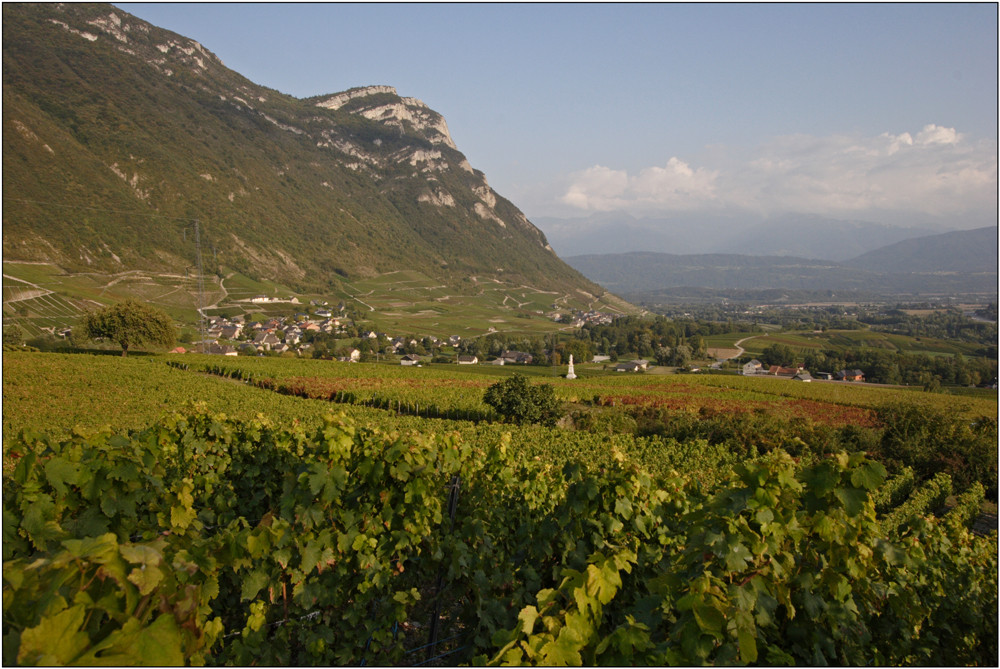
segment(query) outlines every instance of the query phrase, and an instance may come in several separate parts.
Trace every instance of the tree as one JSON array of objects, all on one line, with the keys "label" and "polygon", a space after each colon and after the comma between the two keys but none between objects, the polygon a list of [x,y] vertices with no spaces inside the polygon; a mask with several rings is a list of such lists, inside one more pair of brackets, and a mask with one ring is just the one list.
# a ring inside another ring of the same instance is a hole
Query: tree
[{"label": "tree", "polygon": [[692,356],[692,348],[686,344],[681,344],[673,348],[673,349],[668,358],[668,364],[678,367],[685,367],[690,363]]},{"label": "tree", "polygon": [[146,344],[150,344],[168,347],[174,343],[176,336],[175,328],[169,316],[159,309],[132,299],[126,300],[85,315],[82,324],[83,332],[87,339],[104,338],[118,343],[122,348],[122,356],[125,357],[130,347]]},{"label": "tree", "polygon": [[657,365],[666,366],[670,364],[672,349],[666,346],[659,346],[655,352],[655,360]]},{"label": "tree", "polygon": [[8,344],[14,346],[20,346],[24,344],[24,337],[23,332],[19,326],[15,324],[3,328],[3,332],[2,339],[4,344]]},{"label": "tree", "polygon": [[782,344],[772,344],[764,349],[759,356],[760,361],[764,364],[771,365],[790,366],[794,360],[794,354],[792,350],[789,346]]},{"label": "tree", "polygon": [[490,386],[485,392],[483,401],[494,409],[509,421],[519,423],[539,423],[550,426],[554,425],[562,413],[560,404],[555,395],[553,386],[549,384],[531,385],[525,376],[516,373],[511,376]]}]

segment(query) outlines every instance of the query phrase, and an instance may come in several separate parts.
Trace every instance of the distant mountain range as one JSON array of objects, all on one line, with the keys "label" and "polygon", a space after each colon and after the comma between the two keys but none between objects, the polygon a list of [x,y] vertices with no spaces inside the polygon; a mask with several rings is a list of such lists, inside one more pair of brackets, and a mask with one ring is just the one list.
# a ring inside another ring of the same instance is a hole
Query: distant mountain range
[{"label": "distant mountain range", "polygon": [[760,256],[736,254],[671,254],[648,252],[571,256],[566,261],[589,278],[616,293],[634,301],[644,301],[654,295],[662,298],[669,293],[699,293],[705,295],[747,295],[764,291],[792,291],[802,293],[848,293],[867,296],[934,295],[947,294],[997,296],[998,236],[997,226],[931,235],[890,244],[839,263],[791,256]]},{"label": "distant mountain range", "polygon": [[[636,218],[624,212],[604,212],[581,218],[564,219],[541,217],[532,220],[544,231],[550,243],[561,257],[610,253],[625,253],[639,250],[683,255],[698,254],[728,254],[770,256],[790,256],[838,262],[845,262],[873,250],[905,240],[923,237],[941,232],[941,227],[911,223],[907,227],[852,220],[843,220],[813,215],[786,215],[770,219],[756,218],[746,214],[713,214],[688,213],[669,218]],[[956,221],[954,227],[968,229],[991,225],[992,221]]]},{"label": "distant mountain range", "polygon": [[844,263],[848,266],[881,273],[940,272],[996,274],[998,262],[998,227],[985,227],[973,230],[957,231],[906,240],[867,252]]},{"label": "distant mountain range", "polygon": [[356,280],[402,269],[415,270],[457,289],[471,285],[470,276],[527,284],[555,293],[600,292],[599,288],[558,258],[539,229],[489,185],[484,174],[473,168],[452,141],[444,118],[416,98],[402,97],[391,86],[370,86],[300,100],[256,84],[224,66],[212,52],[189,38],[158,28],[108,4],[3,3],[3,260],[47,262],[73,272],[116,273],[132,270],[185,274],[196,257],[193,221],[198,220],[206,272],[213,274],[235,271],[254,279],[269,279],[300,290],[336,291],[344,280]]}]

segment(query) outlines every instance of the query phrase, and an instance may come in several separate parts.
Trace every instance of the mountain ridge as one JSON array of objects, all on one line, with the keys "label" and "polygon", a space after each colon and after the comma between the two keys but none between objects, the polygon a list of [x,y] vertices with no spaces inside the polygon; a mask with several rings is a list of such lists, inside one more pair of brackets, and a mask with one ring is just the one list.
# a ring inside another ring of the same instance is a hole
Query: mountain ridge
[{"label": "mountain ridge", "polygon": [[4,22],[4,222],[4,260],[48,261],[73,271],[119,272],[129,268],[186,272],[195,258],[190,222],[200,220],[206,271],[220,274],[224,268],[306,289],[334,289],[346,278],[361,278],[411,268],[458,285],[472,273],[597,294],[604,291],[557,258],[543,234],[510,202],[498,194],[455,146],[443,117],[416,98],[400,96],[394,87],[381,85],[298,99],[256,84],[228,69],[212,52],[195,41],[153,26],[110,5],[3,5]]},{"label": "mountain ridge", "polygon": [[[685,288],[709,289],[720,291],[781,290],[804,291],[846,291],[874,295],[953,293],[997,295],[997,227],[987,227],[973,230],[944,233],[896,243],[874,250],[843,263],[790,256],[765,256],[730,254],[667,254],[655,252],[633,252],[621,254],[593,254],[567,257],[566,261],[586,275],[615,293],[635,299],[642,294]],[[940,247],[945,242],[949,251],[946,258]]]},{"label": "mountain ridge", "polygon": [[846,220],[810,214],[788,214],[767,218],[743,212],[711,213],[691,212],[664,217],[637,218],[624,211],[598,213],[578,218],[539,217],[534,219],[561,257],[627,252],[641,250],[687,255],[695,254],[784,255],[839,262],[844,262],[877,248],[901,241],[939,233],[933,226],[917,222],[907,227],[861,220]]}]

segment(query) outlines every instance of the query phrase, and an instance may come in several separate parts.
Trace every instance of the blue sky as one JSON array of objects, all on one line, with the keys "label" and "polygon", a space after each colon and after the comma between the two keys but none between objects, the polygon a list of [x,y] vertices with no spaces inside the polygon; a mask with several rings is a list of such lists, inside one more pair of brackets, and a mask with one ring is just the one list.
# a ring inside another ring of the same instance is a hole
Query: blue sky
[{"label": "blue sky", "polygon": [[419,98],[445,117],[457,146],[496,189],[530,216],[580,216],[619,209],[641,217],[706,211],[751,212],[762,217],[794,212],[867,220],[897,221],[920,216],[949,227],[970,227],[997,218],[997,4],[451,4],[447,3],[267,4],[221,3],[145,4],[118,3],[120,9],[200,42],[229,66],[255,82],[301,98],[372,84],[394,85],[401,95]]}]

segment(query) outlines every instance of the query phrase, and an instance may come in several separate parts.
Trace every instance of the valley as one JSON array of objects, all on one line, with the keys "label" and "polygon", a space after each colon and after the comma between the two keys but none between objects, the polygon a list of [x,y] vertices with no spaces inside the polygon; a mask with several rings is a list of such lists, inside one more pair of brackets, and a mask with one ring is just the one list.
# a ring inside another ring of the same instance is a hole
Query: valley
[{"label": "valley", "polygon": [[[248,80],[199,43],[103,3],[4,3],[4,85],[2,434],[4,665],[430,666],[987,665],[998,662],[996,227],[924,237],[855,221],[829,221],[823,238],[773,241],[802,222],[795,215],[727,239],[725,251],[822,250],[825,257],[635,253],[560,258],[541,229],[493,188],[457,147],[443,115],[389,84],[367,85],[298,98]],[[608,217],[590,232],[562,225],[559,244],[641,240],[635,248],[671,247],[670,235]],[[684,178],[716,178],[674,157],[642,178],[687,194]],[[958,141],[954,130],[929,124],[917,140]],[[727,218],[692,232],[691,244],[726,227]],[[586,184],[577,184],[572,201],[588,204]],[[393,49],[378,36],[363,51]],[[355,27],[335,22],[330,41]],[[509,110],[519,98],[498,84]]]}]

